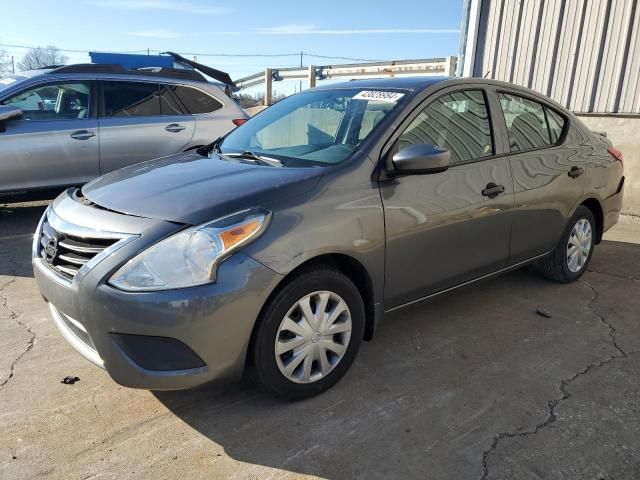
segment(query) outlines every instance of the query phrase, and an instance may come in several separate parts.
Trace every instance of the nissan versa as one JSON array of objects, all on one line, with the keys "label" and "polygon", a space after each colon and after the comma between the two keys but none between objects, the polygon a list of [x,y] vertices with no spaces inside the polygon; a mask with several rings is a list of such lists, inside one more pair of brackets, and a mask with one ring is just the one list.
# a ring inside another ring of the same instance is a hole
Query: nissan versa
[{"label": "nissan versa", "polygon": [[532,263],[547,277],[558,282],[573,282],[585,272],[595,245],[618,219],[624,184],[622,156],[602,134],[593,133],[563,107],[529,90],[490,80],[415,78],[362,80],[308,90],[277,103],[222,138],[198,150],[127,167],[61,194],[45,213],[36,232],[33,249],[35,276],[55,323],[66,340],[87,359],[106,369],[115,381],[125,386],[155,390],[187,388],[214,380],[237,378],[248,369],[260,384],[276,394],[295,400],[320,393],[335,384],[352,365],[362,341],[371,339],[382,315],[465,284]]}]

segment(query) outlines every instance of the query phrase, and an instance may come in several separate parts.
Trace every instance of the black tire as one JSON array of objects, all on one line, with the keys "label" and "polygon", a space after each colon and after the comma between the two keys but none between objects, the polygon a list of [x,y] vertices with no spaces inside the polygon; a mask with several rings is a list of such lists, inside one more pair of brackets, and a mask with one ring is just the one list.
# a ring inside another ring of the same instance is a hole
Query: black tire
[{"label": "black tire", "polygon": [[[539,262],[538,266],[540,271],[547,278],[562,283],[567,283],[575,281],[581,277],[587,269],[594,249],[596,238],[596,225],[595,218],[591,210],[586,207],[581,205],[576,210],[574,214],[569,221],[560,241],[553,251],[546,257]],[[571,233],[575,225],[582,219],[587,220],[590,224],[592,235],[592,239],[589,253],[585,262],[577,272],[573,272],[569,268],[567,257],[567,247]]]},{"label": "black tire", "polygon": [[[324,266],[318,266],[301,272],[286,283],[265,306],[256,326],[250,352],[250,371],[255,381],[266,390],[278,396],[291,400],[299,400],[313,396],[325,391],[337,383],[347,371],[355,359],[363,338],[365,323],[365,312],[363,302],[358,289],[349,278],[337,270]],[[291,308],[303,297],[317,291],[326,291],[333,292],[341,297],[347,305],[351,316],[351,333],[345,353],[328,374],[310,383],[296,383],[285,376],[279,369],[275,354],[275,341],[281,323]]]}]

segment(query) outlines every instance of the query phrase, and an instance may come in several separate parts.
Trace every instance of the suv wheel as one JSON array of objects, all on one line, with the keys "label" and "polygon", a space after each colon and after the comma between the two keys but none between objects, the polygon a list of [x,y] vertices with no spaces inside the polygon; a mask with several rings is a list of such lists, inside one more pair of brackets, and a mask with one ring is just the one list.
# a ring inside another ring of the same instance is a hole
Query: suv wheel
[{"label": "suv wheel", "polygon": [[319,394],[337,383],[353,363],[364,334],[364,306],[358,290],[348,277],[338,271],[325,267],[321,267],[301,273],[289,281],[268,303],[257,326],[252,349],[253,371],[258,382],[269,391],[286,398],[296,400]]},{"label": "suv wheel", "polygon": [[586,270],[592,255],[595,241],[595,219],[591,210],[583,206],[579,206],[569,222],[559,243],[549,256],[540,261],[540,265],[543,275],[548,278],[559,282],[566,283],[577,280]]}]

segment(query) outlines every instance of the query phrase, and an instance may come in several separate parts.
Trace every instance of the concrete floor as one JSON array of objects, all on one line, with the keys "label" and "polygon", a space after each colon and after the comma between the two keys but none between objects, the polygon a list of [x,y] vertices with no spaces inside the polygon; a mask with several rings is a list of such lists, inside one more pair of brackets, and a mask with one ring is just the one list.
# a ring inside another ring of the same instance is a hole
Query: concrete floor
[{"label": "concrete floor", "polygon": [[[104,372],[86,362],[65,343],[52,325],[33,281],[29,262],[30,236],[44,207],[29,204],[0,208],[0,478],[12,479],[40,477],[74,479],[103,478],[233,478],[248,479],[321,477],[334,479],[371,478],[490,479],[640,479],[640,218],[625,217],[596,250],[589,273],[572,285],[553,284],[528,271],[520,271],[463,289],[386,318],[374,342],[365,344],[353,368],[335,388],[320,397],[294,404],[277,401],[245,382],[223,388],[206,387],[191,391],[155,393],[119,388]],[[81,377],[74,386],[59,383],[67,374]],[[539,307],[551,312],[553,318],[543,318],[535,313]]]}]

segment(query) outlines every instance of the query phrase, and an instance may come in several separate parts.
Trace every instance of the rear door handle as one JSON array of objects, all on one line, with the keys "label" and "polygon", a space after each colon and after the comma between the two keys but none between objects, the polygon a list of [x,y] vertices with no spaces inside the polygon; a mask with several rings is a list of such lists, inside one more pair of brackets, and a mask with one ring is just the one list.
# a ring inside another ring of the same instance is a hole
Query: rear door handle
[{"label": "rear door handle", "polygon": [[496,185],[495,183],[491,182],[481,191],[482,195],[490,198],[494,198],[499,195],[505,192],[505,187],[502,185]]},{"label": "rear door handle", "polygon": [[165,127],[165,130],[170,132],[177,133],[181,131],[185,130],[186,127],[179,124],[173,123],[175,124],[170,124]]},{"label": "rear door handle", "polygon": [[576,178],[583,174],[584,173],[584,169],[580,167],[575,166],[574,165],[568,173],[568,176],[572,178]]},{"label": "rear door handle", "polygon": [[95,133],[87,130],[79,130],[70,134],[70,137],[77,140],[86,140],[91,138],[95,136]]}]

